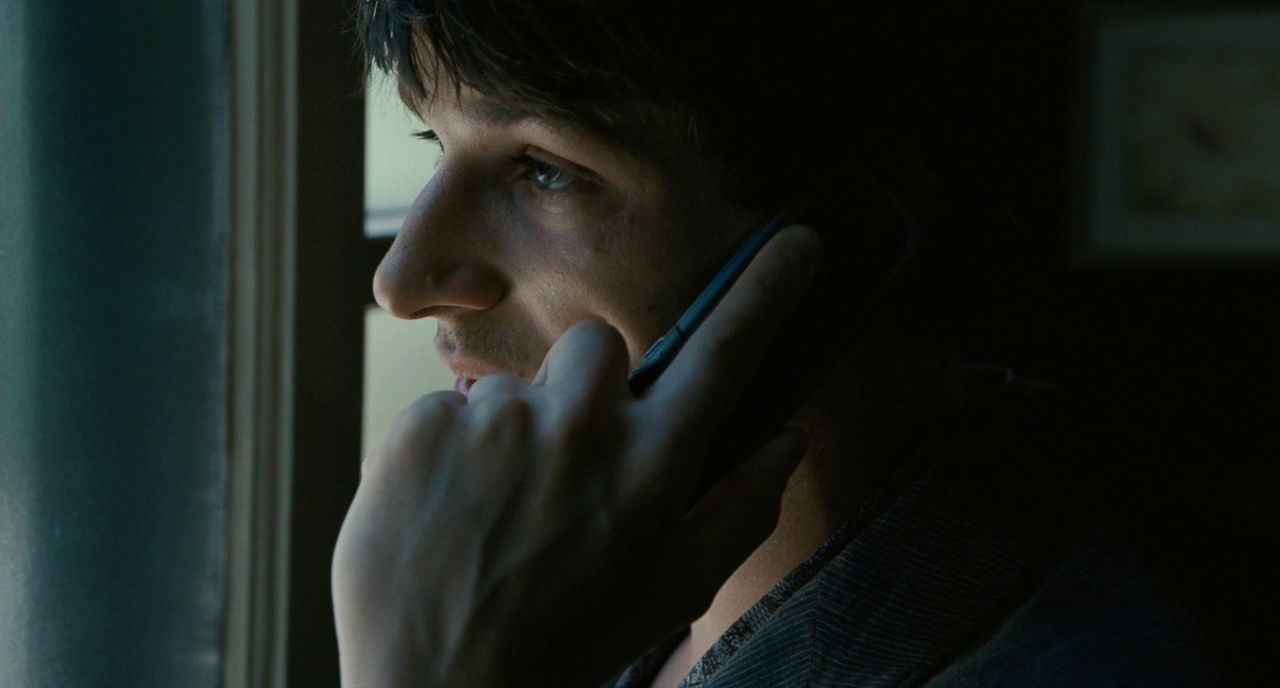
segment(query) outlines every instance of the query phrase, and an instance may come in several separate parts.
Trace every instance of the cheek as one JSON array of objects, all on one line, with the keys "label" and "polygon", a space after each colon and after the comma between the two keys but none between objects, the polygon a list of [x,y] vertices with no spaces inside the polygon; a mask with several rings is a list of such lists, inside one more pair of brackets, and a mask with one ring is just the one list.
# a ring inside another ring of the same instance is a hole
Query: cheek
[{"label": "cheek", "polygon": [[539,257],[537,270],[531,270],[521,282],[525,287],[521,298],[536,315],[542,337],[548,342],[553,342],[575,323],[589,319],[601,320],[618,329],[626,341],[633,364],[637,363],[655,339],[667,330],[684,307],[667,286],[673,262],[629,242],[580,237],[567,245],[563,242],[553,251],[545,251]]},{"label": "cheek", "polygon": [[640,250],[611,254],[608,261],[601,260],[599,264],[608,266],[604,271],[593,272],[595,279],[592,285],[594,314],[619,329],[626,341],[633,364],[637,364],[655,340],[665,334],[687,308],[704,285],[698,265],[704,262],[689,249],[682,251],[668,249],[670,242],[662,242],[656,251],[652,245]]},{"label": "cheek", "polygon": [[725,256],[732,252],[734,240],[700,222],[665,217],[658,203],[632,203],[626,209],[561,232],[540,232],[532,227],[519,244],[522,248],[510,264],[523,266],[522,275],[513,281],[526,310],[534,315],[541,336],[549,345],[574,324],[585,319],[599,319],[618,329],[626,341],[633,364],[638,363],[651,344],[669,329],[719,268]]}]

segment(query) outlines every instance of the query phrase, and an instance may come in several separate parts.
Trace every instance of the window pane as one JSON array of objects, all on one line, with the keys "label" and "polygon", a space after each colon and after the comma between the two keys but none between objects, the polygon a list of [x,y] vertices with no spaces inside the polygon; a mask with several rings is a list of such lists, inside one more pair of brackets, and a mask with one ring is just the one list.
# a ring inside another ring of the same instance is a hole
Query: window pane
[{"label": "window pane", "polygon": [[70,3],[10,0],[0,2],[0,311],[0,686],[215,686],[219,683],[224,570],[225,315],[227,3],[216,0]]},{"label": "window pane", "polygon": [[377,307],[371,307],[366,311],[365,328],[365,349],[364,410],[362,454],[366,455],[379,447],[398,414],[417,398],[432,391],[452,389],[456,379],[438,358],[433,341],[436,328],[434,319],[405,321],[398,319]]},{"label": "window pane", "polygon": [[366,97],[365,228],[366,236],[390,236],[396,233],[413,200],[429,179],[440,156],[437,144],[416,139],[412,134],[425,128],[399,100],[393,81],[379,74],[370,80]]}]

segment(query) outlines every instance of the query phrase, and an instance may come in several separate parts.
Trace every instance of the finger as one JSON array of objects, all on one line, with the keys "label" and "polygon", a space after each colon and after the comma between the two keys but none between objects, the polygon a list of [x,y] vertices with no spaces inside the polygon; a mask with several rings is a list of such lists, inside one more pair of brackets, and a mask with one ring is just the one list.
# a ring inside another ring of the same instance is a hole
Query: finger
[{"label": "finger", "polygon": [[526,384],[517,377],[507,374],[495,374],[485,376],[478,379],[473,383],[466,396],[467,404],[474,405],[490,397],[510,395],[516,392]]},{"label": "finger", "polygon": [[795,428],[787,428],[743,462],[728,476],[711,487],[684,517],[675,540],[672,562],[681,562],[698,575],[692,582],[696,595],[708,595],[708,603],[722,583],[773,531],[777,524],[782,496],[790,476],[807,451],[808,439],[804,432]]},{"label": "finger", "polygon": [[599,320],[587,320],[575,324],[559,338],[548,353],[542,368],[535,380],[541,378],[545,385],[556,388],[563,394],[575,400],[586,400],[603,391],[618,393],[625,389],[629,358],[625,340],[615,328]]},{"label": "finger", "polygon": [[422,396],[401,412],[392,425],[380,449],[361,458],[361,475],[365,476],[386,463],[406,454],[417,454],[411,448],[438,441],[439,437],[449,426],[448,422],[459,407],[467,404],[467,397],[455,391],[445,389]]},{"label": "finger", "polygon": [[547,401],[541,418],[543,446],[548,448],[548,457],[541,463],[537,487],[543,505],[560,505],[581,502],[583,495],[592,491],[591,485],[603,486],[604,493],[610,492],[616,470],[612,465],[601,465],[598,443],[620,433],[622,402],[633,399],[626,381],[629,358],[625,342],[616,329],[601,321],[583,321],[571,327],[553,345],[544,362],[544,390],[550,393],[540,396]]},{"label": "finger", "polygon": [[787,312],[797,303],[816,272],[822,249],[821,240],[812,228],[796,225],[783,230],[765,245],[716,308],[693,334],[683,349],[646,395],[667,417],[695,428],[705,429],[714,425],[728,413],[742,388],[749,379]]}]

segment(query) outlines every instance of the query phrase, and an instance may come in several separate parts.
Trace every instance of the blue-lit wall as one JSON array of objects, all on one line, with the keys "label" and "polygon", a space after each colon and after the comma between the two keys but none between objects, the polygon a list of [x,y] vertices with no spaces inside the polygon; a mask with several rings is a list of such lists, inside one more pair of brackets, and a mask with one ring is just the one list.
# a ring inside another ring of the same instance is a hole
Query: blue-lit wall
[{"label": "blue-lit wall", "polygon": [[0,1],[0,112],[0,198],[0,466],[0,686],[214,686],[219,682],[225,549],[225,387],[227,191],[227,3],[214,0],[47,3],[33,0]]}]

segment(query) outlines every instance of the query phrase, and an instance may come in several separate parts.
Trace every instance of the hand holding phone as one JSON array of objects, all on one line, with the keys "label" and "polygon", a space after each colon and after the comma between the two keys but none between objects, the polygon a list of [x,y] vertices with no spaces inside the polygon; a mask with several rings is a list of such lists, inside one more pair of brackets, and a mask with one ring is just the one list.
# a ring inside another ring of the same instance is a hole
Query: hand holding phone
[{"label": "hand holding phone", "polygon": [[[803,342],[775,342],[772,350],[784,353],[772,359],[766,356],[766,366],[783,361],[793,369],[788,389],[779,390],[780,370],[756,377],[767,398],[746,399],[735,403],[739,408],[738,426],[749,430],[733,433],[733,440],[718,448],[718,455],[708,459],[691,502],[696,500],[753,448],[775,434],[795,411],[825,367],[860,335],[880,301],[916,250],[921,236],[912,218],[897,198],[869,175],[854,172],[874,198],[849,199],[849,208],[839,208],[839,202],[815,193],[773,215],[756,227],[670,330],[647,350],[640,363],[631,371],[627,382],[634,395],[642,395],[665,371],[751,263],[753,258],[781,229],[798,220],[803,220],[814,205],[823,220],[844,219],[846,226],[839,227],[848,246],[849,237],[863,236],[857,243],[869,273],[841,286],[856,283],[855,293],[832,317],[849,319],[848,324],[833,329],[832,341],[805,346]],[[873,219],[866,207],[876,198],[890,206],[887,223],[881,218]],[[797,310],[800,318],[815,317],[818,301],[811,299]],[[801,329],[784,325],[780,329],[785,333]]]},{"label": "hand holding phone", "polygon": [[721,427],[782,322],[775,314],[791,309],[814,278],[823,244],[811,229],[793,226],[774,235],[697,327],[680,354],[640,397],[624,381],[630,354],[619,332],[601,322],[588,320],[569,329],[549,351],[536,384],[495,375],[478,381],[467,398],[452,391],[426,395],[401,415],[383,447],[366,458],[359,487],[338,538],[333,567],[333,594],[343,680],[346,684],[516,685],[534,674],[547,685],[597,685],[678,627],[690,623],[709,606],[721,584],[773,529],[788,477],[806,450],[802,434],[782,431],[742,459],[744,479],[726,480],[689,506],[714,428]]},{"label": "hand holding phone", "polygon": [[646,352],[642,360],[629,374],[628,383],[633,392],[638,395],[644,392],[671,363],[687,341],[730,289],[762,247],[787,224],[788,220],[796,214],[792,211],[783,211],[774,215],[753,231],[742,245],[694,301],[668,333],[658,339]]}]

